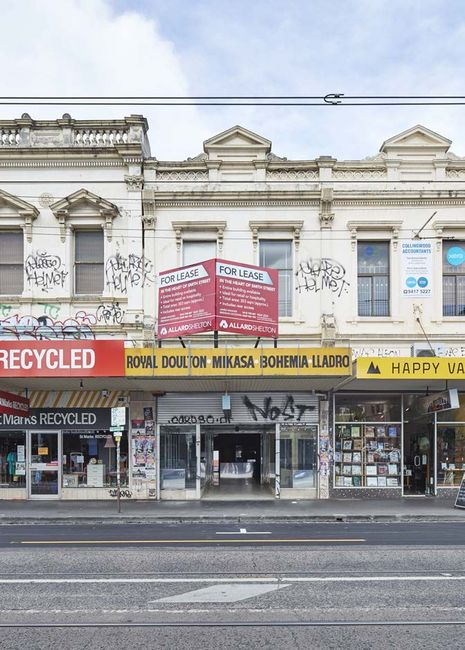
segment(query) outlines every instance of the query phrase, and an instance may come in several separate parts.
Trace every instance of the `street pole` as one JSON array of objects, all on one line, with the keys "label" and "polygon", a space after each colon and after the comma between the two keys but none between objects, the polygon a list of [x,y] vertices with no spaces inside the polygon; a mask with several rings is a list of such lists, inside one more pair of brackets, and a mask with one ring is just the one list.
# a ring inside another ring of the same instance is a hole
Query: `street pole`
[{"label": "street pole", "polygon": [[118,513],[121,513],[121,497],[120,462],[120,447],[121,435],[118,431],[118,435],[115,434],[116,446],[116,467],[117,489],[117,499]]}]

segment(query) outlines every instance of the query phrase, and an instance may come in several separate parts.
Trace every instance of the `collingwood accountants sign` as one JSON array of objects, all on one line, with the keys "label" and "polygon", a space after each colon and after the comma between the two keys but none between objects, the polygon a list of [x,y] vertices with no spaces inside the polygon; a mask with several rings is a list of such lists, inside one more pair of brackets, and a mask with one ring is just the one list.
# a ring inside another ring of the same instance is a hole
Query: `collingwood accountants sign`
[{"label": "collingwood accountants sign", "polygon": [[216,259],[212,259],[201,263],[164,272],[159,275],[158,312],[158,338],[172,338],[214,330],[264,337],[278,337],[278,271],[270,269]]},{"label": "collingwood accountants sign", "polygon": [[54,342],[22,341],[5,341],[0,343],[0,377],[47,376],[59,377],[112,376],[124,376],[124,341],[95,340],[93,341],[58,341]]}]

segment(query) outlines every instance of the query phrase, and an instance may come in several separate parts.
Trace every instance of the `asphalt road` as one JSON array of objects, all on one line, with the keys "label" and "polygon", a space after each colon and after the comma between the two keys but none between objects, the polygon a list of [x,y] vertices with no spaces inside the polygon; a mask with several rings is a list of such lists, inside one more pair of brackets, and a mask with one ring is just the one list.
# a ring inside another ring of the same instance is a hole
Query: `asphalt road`
[{"label": "asphalt road", "polygon": [[[47,650],[55,645],[71,650],[83,648],[147,648],[189,650],[217,648],[355,648],[359,649],[465,647],[465,523],[266,524],[262,523],[240,530],[228,524],[112,525],[0,526],[0,648]],[[58,544],[21,544],[22,541],[58,541]],[[165,540],[160,544],[137,542],[149,538]],[[318,539],[318,542],[292,541],[288,539]],[[357,539],[366,541],[341,542],[333,539]]]},{"label": "asphalt road", "polygon": [[465,545],[465,522],[375,523],[264,523],[237,525],[229,523],[198,523],[103,524],[13,525],[0,526],[0,548],[13,545],[30,546],[79,546],[84,545],[157,546],[258,545],[387,545]]}]

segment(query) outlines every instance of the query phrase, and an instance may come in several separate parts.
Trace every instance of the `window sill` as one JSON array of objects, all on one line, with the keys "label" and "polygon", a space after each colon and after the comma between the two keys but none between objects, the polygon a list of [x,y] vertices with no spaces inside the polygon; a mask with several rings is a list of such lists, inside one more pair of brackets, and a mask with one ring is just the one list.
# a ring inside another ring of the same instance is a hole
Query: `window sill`
[{"label": "window sill", "polygon": [[355,319],[347,320],[346,323],[353,324],[361,323],[380,322],[394,323],[394,324],[398,323],[402,323],[406,322],[402,319],[395,318],[391,316],[382,317],[376,316],[359,317]]}]

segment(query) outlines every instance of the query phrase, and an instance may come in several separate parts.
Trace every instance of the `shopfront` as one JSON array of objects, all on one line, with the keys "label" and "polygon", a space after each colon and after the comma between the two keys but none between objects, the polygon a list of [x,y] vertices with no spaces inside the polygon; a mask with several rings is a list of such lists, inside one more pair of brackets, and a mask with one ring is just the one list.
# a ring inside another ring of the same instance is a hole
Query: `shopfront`
[{"label": "shopfront", "polygon": [[[100,499],[111,498],[115,487],[117,474],[115,444],[111,430],[111,408],[31,408],[27,416],[13,416],[0,413],[0,499]],[[121,441],[120,475],[122,487],[127,485],[129,474],[128,429],[126,424]],[[99,396],[96,392],[94,400]]]},{"label": "shopfront", "polygon": [[158,399],[158,422],[160,446],[160,499],[215,499],[318,498],[318,436],[319,408],[318,397],[309,393],[233,393],[226,396],[220,393],[209,394],[193,393],[188,394],[172,393]]},{"label": "shopfront", "polygon": [[[450,404],[444,404],[446,397],[454,389],[436,393],[426,392],[386,393],[339,393],[334,396],[334,439],[333,496],[373,497],[393,498],[402,496],[423,497],[428,496],[447,497],[455,494],[465,472],[465,393],[457,393],[457,404],[452,404],[456,408],[449,408]],[[445,406],[444,410],[431,410],[431,401],[436,402],[433,408],[439,409]]]}]

